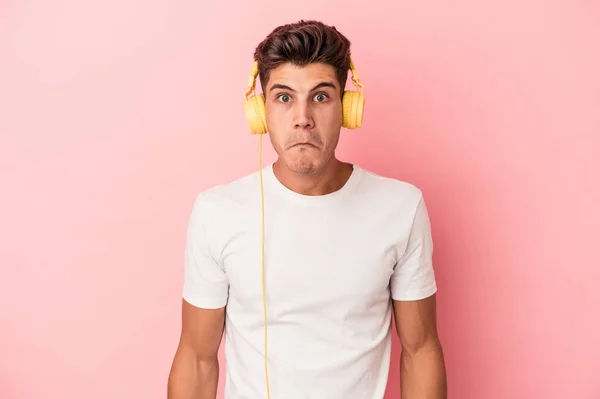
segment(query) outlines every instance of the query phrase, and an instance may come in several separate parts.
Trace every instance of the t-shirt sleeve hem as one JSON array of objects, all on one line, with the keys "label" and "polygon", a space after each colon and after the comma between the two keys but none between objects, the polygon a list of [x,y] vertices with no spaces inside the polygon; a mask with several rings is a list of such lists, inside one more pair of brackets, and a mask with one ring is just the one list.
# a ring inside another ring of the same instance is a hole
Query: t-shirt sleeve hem
[{"label": "t-shirt sleeve hem", "polygon": [[227,298],[223,299],[211,298],[199,296],[184,292],[181,297],[187,302],[196,307],[206,309],[218,309],[224,307],[227,303]]},{"label": "t-shirt sleeve hem", "polygon": [[437,292],[437,285],[435,281],[427,287],[417,290],[410,291],[392,292],[392,299],[399,301],[407,301],[418,300],[427,298],[431,296]]}]

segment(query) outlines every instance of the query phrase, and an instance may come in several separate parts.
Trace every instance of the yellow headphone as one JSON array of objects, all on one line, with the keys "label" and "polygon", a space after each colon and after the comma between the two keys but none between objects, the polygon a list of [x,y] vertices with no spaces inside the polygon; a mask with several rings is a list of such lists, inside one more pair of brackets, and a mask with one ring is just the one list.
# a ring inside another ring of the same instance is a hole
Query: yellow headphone
[{"label": "yellow headphone", "polygon": [[[265,285],[265,231],[264,192],[262,168],[262,136],[269,131],[266,122],[264,95],[256,95],[255,90],[256,77],[258,76],[258,62],[255,61],[248,82],[248,88],[245,95],[244,109],[251,133],[260,135],[259,144],[259,171],[260,181],[262,216],[262,273],[261,278],[263,306],[264,328],[264,364],[267,398],[271,399],[269,384],[267,354],[267,315]],[[360,81],[352,60],[350,60],[350,69],[352,73],[351,79],[355,86],[362,91],[355,91],[345,90],[342,99],[342,126],[349,129],[361,128],[362,124],[364,105],[364,88]],[[247,97],[252,93],[252,97]]]},{"label": "yellow headphone", "polygon": [[[244,108],[249,127],[251,134],[257,134],[261,135],[268,132],[268,127],[266,122],[265,107],[265,100],[262,94],[256,95],[255,90],[256,78],[258,75],[258,63],[256,60],[253,65],[252,72],[248,79],[248,88],[245,94]],[[350,60],[350,68],[352,75],[351,79],[354,84],[360,91],[345,90],[342,99],[342,126],[349,129],[356,129],[362,126],[364,103],[364,88],[360,81],[352,60]]]}]

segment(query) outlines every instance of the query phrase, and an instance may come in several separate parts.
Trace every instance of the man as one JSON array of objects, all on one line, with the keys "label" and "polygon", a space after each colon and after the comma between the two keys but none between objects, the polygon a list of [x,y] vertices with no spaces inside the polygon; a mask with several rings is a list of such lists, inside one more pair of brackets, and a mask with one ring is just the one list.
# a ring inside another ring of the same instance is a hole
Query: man
[{"label": "man", "polygon": [[[334,28],[313,20],[277,27],[255,50],[263,94],[270,140],[278,156],[275,162],[263,169],[265,208],[265,271],[263,288],[260,177],[258,172],[199,193],[193,207],[187,235],[181,335],[169,378],[168,399],[215,399],[220,369],[217,354],[225,330],[226,370],[225,399],[378,399],[384,396],[389,369],[393,312],[402,348],[400,372],[403,399],[446,399],[446,378],[443,354],[436,327],[435,293],[437,289],[432,264],[433,247],[427,210],[421,191],[411,184],[376,175],[352,163],[341,162],[335,154],[342,125],[342,99],[350,63],[350,41]],[[266,313],[268,336],[264,336],[264,317]]]}]

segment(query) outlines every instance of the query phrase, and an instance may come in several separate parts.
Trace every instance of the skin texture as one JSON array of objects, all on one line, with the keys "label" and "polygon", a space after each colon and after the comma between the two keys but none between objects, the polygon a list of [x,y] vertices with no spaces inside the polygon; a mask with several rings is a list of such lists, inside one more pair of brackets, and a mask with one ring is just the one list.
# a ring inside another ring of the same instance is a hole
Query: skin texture
[{"label": "skin texture", "polygon": [[265,99],[265,110],[270,140],[279,157],[274,165],[274,173],[283,184],[292,190],[305,195],[323,195],[337,190],[343,186],[352,172],[351,165],[339,161],[334,154],[339,141],[342,119],[341,90],[333,67],[326,64],[316,63],[301,67],[286,63],[271,71],[270,79],[266,86]]},{"label": "skin texture", "polygon": [[393,301],[393,305],[396,329],[402,348],[400,363],[401,399],[447,399],[447,386],[444,356],[437,329],[436,320],[436,294],[427,298],[415,301]]},{"label": "skin texture", "polygon": [[224,322],[225,308],[213,309],[200,309],[182,300],[182,327],[179,344],[175,354],[168,380],[167,393],[167,399],[216,399],[219,374],[218,351],[221,342],[224,329]]},{"label": "skin texture", "polygon": [[[266,85],[265,99],[267,123],[271,142],[279,157],[274,164],[274,173],[283,185],[296,192],[306,195],[324,195],[338,190],[346,183],[352,172],[352,165],[336,159],[335,151],[340,138],[342,119],[341,89],[333,67],[318,63],[300,67],[287,63],[273,70]],[[446,377],[442,349],[437,333],[435,295],[419,301],[394,301],[393,305],[397,332],[402,345],[401,366],[402,399],[446,399]],[[182,306],[182,332],[169,377],[168,388],[168,399],[215,399],[219,375],[218,352],[223,332],[225,308],[215,309],[201,309],[193,306],[184,300]]]}]

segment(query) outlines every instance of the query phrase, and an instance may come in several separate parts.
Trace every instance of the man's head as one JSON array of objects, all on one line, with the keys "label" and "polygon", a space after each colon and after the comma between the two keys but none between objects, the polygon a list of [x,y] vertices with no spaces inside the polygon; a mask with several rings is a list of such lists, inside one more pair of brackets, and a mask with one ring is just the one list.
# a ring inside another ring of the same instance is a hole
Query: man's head
[{"label": "man's head", "polygon": [[279,26],[257,46],[254,56],[258,63],[259,77],[265,100],[266,121],[269,128],[270,139],[280,159],[288,168],[297,173],[316,173],[334,157],[342,124],[342,98],[350,66],[350,41],[334,28],[317,21],[301,21],[297,23]]}]

